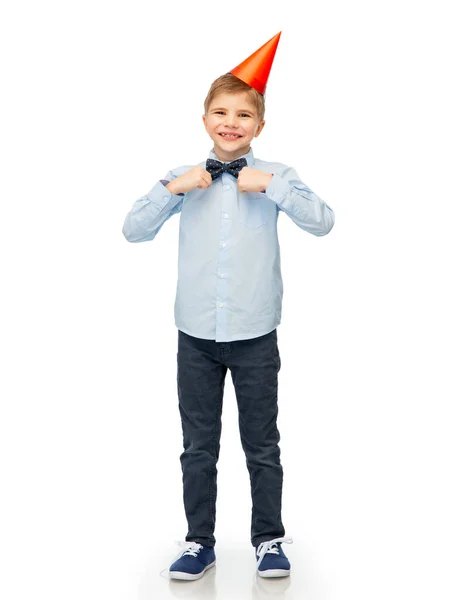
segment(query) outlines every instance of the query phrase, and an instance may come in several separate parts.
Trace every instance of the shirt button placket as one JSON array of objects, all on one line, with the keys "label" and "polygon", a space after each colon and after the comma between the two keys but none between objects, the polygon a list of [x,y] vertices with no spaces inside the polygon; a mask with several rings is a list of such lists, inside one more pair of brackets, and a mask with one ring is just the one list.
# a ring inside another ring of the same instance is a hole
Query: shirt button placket
[{"label": "shirt button placket", "polygon": [[234,193],[234,188],[229,179],[233,177],[229,174],[223,174],[221,177],[222,183],[221,206],[220,233],[220,244],[218,261],[217,286],[216,333],[218,339],[228,339],[227,307],[228,299],[229,250],[229,246],[231,234],[231,224],[230,215],[233,204]]}]

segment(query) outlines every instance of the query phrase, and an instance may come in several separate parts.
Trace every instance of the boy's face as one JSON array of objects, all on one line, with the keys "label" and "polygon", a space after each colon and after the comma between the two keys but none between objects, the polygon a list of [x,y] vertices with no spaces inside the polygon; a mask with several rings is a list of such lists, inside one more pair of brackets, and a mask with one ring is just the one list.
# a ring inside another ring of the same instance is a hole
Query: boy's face
[{"label": "boy's face", "polygon": [[222,93],[215,96],[203,118],[206,130],[214,143],[214,151],[219,160],[226,162],[235,160],[249,151],[252,139],[260,134],[264,126],[265,121],[259,120],[255,106],[250,99],[248,93],[245,91],[237,93]]}]

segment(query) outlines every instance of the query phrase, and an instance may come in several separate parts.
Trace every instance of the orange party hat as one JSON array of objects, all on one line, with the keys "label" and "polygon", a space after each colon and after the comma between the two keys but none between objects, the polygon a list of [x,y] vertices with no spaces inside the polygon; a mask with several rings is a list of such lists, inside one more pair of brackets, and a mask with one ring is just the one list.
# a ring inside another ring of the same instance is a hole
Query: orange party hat
[{"label": "orange party hat", "polygon": [[255,89],[263,95],[266,89],[266,85],[280,38],[281,31],[272,38],[230,72],[237,77]]}]

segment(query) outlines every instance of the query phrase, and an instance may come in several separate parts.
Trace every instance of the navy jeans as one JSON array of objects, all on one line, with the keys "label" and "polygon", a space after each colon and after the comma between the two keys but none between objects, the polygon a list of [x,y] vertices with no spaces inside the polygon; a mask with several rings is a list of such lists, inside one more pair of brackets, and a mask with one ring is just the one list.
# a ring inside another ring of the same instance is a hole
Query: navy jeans
[{"label": "navy jeans", "polygon": [[277,426],[278,374],[281,365],[277,342],[277,329],[269,333],[253,339],[224,342],[195,338],[178,329],[177,379],[180,415],[182,424],[184,452],[180,456],[183,475],[183,496],[188,528],[186,541],[193,541],[213,547],[216,541],[214,535],[216,512],[217,482],[217,464],[220,446],[221,422],[224,386],[227,369],[230,369],[238,406],[240,436],[250,477],[252,503],[251,544],[257,546],[262,542],[284,536],[285,532],[281,518],[281,504],[283,472],[280,462],[279,433]]}]

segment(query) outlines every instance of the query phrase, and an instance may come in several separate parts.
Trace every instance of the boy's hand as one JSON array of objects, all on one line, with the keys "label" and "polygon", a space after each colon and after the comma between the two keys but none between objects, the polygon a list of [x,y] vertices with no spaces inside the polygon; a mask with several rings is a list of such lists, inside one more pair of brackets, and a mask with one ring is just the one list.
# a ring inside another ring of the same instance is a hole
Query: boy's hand
[{"label": "boy's hand", "polygon": [[238,181],[238,190],[241,192],[262,192],[266,190],[272,178],[272,174],[265,173],[258,170],[247,167],[245,167],[239,172]]},{"label": "boy's hand", "polygon": [[212,181],[211,175],[201,166],[196,166],[170,182],[166,187],[172,194],[186,193],[196,188],[205,189],[211,185]]}]

